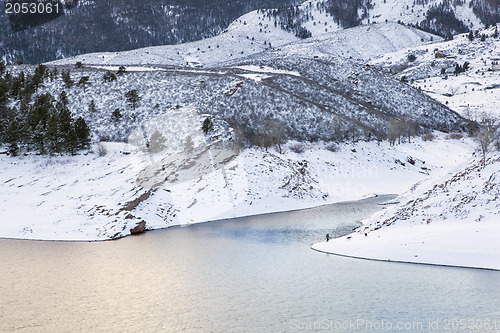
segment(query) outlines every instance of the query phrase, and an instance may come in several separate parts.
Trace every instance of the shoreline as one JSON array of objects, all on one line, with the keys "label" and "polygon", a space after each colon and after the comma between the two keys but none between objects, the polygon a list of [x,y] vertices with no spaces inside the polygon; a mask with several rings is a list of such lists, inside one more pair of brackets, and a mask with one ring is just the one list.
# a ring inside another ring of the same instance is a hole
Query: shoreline
[{"label": "shoreline", "polygon": [[[329,151],[324,143],[310,144],[305,152],[298,154],[289,149],[282,154],[254,149],[243,150],[237,158],[227,165],[226,178],[219,170],[205,173],[202,177],[165,186],[153,196],[139,204],[132,213],[122,208],[130,202],[137,201],[144,192],[137,184],[137,176],[152,163],[139,151],[134,151],[130,145],[119,143],[106,143],[107,155],[100,157],[90,154],[67,158],[63,157],[45,158],[34,156],[17,159],[0,158],[1,187],[0,212],[4,221],[0,239],[51,241],[76,241],[85,242],[111,240],[126,237],[137,224],[145,220],[148,231],[257,215],[289,212],[320,207],[326,205],[369,200],[381,193],[396,193],[395,198],[413,187],[426,188],[470,159],[470,143],[466,140],[450,140],[441,134],[435,141],[425,144],[420,139],[397,147],[371,142],[340,145],[336,152]],[[417,161],[416,165],[395,163],[406,159],[410,156]],[[399,200],[390,200],[386,203],[379,205],[380,209],[388,208]],[[444,150],[448,154],[443,164],[443,156],[435,154],[436,150]],[[299,172],[303,168],[302,161],[308,161],[304,175]],[[131,155],[124,155],[122,151],[133,151]],[[72,168],[80,170],[78,174],[71,173]],[[424,164],[427,172],[420,170]]]},{"label": "shoreline", "polygon": [[314,248],[314,246],[318,244],[313,244],[310,248],[314,251],[319,253],[341,257],[359,260],[364,260],[380,262],[395,263],[416,265],[420,265],[451,268],[467,269],[484,270],[491,271],[500,272],[500,268],[492,268],[469,266],[465,266],[446,264],[431,263],[411,261],[407,261],[386,259],[381,259],[366,257],[356,256],[331,252]]},{"label": "shoreline", "polygon": [[170,226],[148,229],[143,233],[135,235],[129,234],[114,238],[101,239],[75,240],[42,239],[5,237],[0,236],[0,241],[5,240],[12,240],[40,242],[74,242],[87,243],[100,242],[115,241],[133,236],[139,236],[142,234],[162,230],[166,230],[172,228],[185,227],[205,223],[217,223],[235,219],[270,215],[295,212],[304,211],[330,206],[346,204],[353,204],[360,203],[377,198],[384,199],[382,198],[387,197],[387,201],[377,204],[383,206],[391,204],[391,201],[399,196],[396,194],[377,194],[372,196],[362,198],[358,200],[351,200],[341,201],[303,208],[298,208],[287,210],[283,210],[238,216],[230,218],[223,218],[193,223],[173,225]]}]

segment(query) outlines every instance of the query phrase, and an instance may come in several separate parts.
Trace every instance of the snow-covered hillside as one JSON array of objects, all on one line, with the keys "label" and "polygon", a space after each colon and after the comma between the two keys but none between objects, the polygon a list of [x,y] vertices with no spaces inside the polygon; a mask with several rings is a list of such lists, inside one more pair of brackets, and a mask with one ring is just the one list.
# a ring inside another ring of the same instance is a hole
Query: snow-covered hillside
[{"label": "snow-covered hillside", "polygon": [[361,0],[356,1],[346,0],[341,1],[321,0],[312,0],[304,3],[300,6],[261,11],[271,21],[275,21],[274,25],[294,34],[300,38],[304,38],[338,30],[344,28],[349,28],[364,24],[387,22],[400,22],[408,25],[417,26],[425,30],[447,37],[474,29],[479,29],[496,23],[500,21],[499,5],[497,1],[486,0],[458,1],[430,0],[405,0],[401,1],[391,0]]},{"label": "snow-covered hillside", "polygon": [[[50,65],[73,65],[78,62],[91,65],[153,65],[191,67],[213,67],[232,60],[245,58],[269,50],[278,48],[290,54],[308,55],[322,53],[343,57],[352,57],[356,59],[367,59],[405,48],[421,45],[441,38],[422,31],[395,23],[385,23],[364,26],[327,33],[318,33],[317,37],[301,40],[292,34],[274,26],[256,12],[252,12],[232,24],[227,31],[215,37],[184,44],[151,47],[128,51],[86,54],[51,62]],[[251,22],[259,22],[258,25],[246,23],[245,18]]]},{"label": "snow-covered hillside", "polygon": [[[409,121],[421,130],[460,131],[466,130],[471,124],[449,109],[420,92],[364,64],[329,55],[303,57],[277,50],[251,57],[243,61],[228,62],[224,67],[199,70],[158,68],[150,70],[133,69],[111,82],[103,82],[104,70],[93,67],[72,70],[74,81],[79,81],[81,77],[88,76],[90,84],[85,88],[76,86],[66,90],[71,103],[70,108],[75,115],[84,117],[93,131],[101,140],[124,141],[136,125],[162,114],[167,115],[179,106],[191,105],[234,129],[242,131],[246,139],[253,143],[272,122],[282,122],[289,138],[299,140],[356,140],[362,138],[371,139],[383,136],[389,131],[391,121],[398,119]],[[142,98],[135,110],[127,105],[124,99],[124,93],[134,88]],[[65,87],[61,79],[46,83],[41,92],[61,91]],[[118,121],[110,116],[117,108],[124,117]],[[93,99],[98,112],[91,112],[88,107]]]},{"label": "snow-covered hillside", "polygon": [[443,179],[429,189],[421,185],[414,186],[411,191],[400,197],[401,204],[375,215],[351,235],[337,239],[329,243],[320,243],[313,246],[315,250],[350,256],[384,260],[485,268],[500,270],[498,235],[500,231],[500,182],[500,154],[496,153],[488,158],[484,169],[480,160],[476,159],[465,167]]},{"label": "snow-covered hillside", "polygon": [[[370,22],[377,22],[385,20],[396,22],[400,21],[407,24],[409,23],[414,24],[421,22],[426,18],[427,13],[431,8],[446,2],[441,0],[416,1],[412,0],[374,0],[373,7],[370,11]],[[469,29],[478,29],[484,26],[481,20],[473,10],[471,5],[471,1],[457,1],[453,2],[449,1],[445,7],[454,13],[455,17],[466,25]]]},{"label": "snow-covered hillside", "polygon": [[[433,98],[448,106],[455,111],[469,118],[475,119],[478,114],[485,113],[500,115],[500,69],[496,65],[500,59],[500,38],[495,27],[479,31],[476,37],[471,41],[468,34],[457,35],[453,40],[405,49],[397,52],[387,54],[371,61],[373,65],[379,66],[392,73],[399,79],[404,78],[413,86],[423,91]],[[468,69],[455,75],[456,65],[462,66],[468,62]],[[413,56],[414,60],[408,60]]]},{"label": "snow-covered hillside", "polygon": [[[194,42],[176,45],[157,46],[121,52],[109,52],[86,54],[59,60],[50,63],[60,65],[74,65],[77,61],[84,64],[117,65],[164,65],[168,66],[203,67],[215,66],[222,61],[228,61],[241,58],[291,43],[304,42],[285,47],[288,52],[297,52],[301,54],[320,51],[340,56],[366,59],[386,53],[422,44],[440,38],[415,29],[398,25],[394,22],[416,25],[426,19],[428,10],[438,8],[463,23],[464,28],[440,28],[441,22],[429,17],[427,28],[433,31],[442,31],[461,32],[465,29],[478,29],[484,27],[484,23],[478,18],[479,8],[483,8],[483,12],[488,13],[495,10],[485,5],[481,5],[482,0],[471,3],[461,1],[444,5],[442,0],[425,1],[416,3],[412,0],[398,1],[373,1],[358,8],[358,4],[346,0],[346,12],[338,11],[332,2],[321,0],[310,0],[297,7],[281,8],[277,10],[257,10],[246,14],[236,20],[222,33],[214,37]],[[363,24],[368,26],[352,29],[343,29],[345,20],[352,21],[347,27]],[[373,26],[369,24],[389,22],[389,25],[379,24]],[[313,39],[302,39],[311,35]],[[447,16],[440,12],[443,17]]]},{"label": "snow-covered hillside", "polygon": [[430,176],[441,177],[450,169],[470,159],[470,142],[447,139],[444,134],[436,141],[424,142],[417,138],[414,143],[391,146],[387,143],[365,142],[338,145],[334,149],[322,143],[304,145],[304,153],[296,153],[294,147],[298,143],[291,142],[283,147],[283,155],[271,148],[268,152],[258,149],[233,150],[212,148],[208,152],[206,144],[190,152],[184,152],[181,159],[176,151],[168,150],[155,154],[147,153],[142,146],[112,143],[104,144],[108,153],[103,157],[91,153],[74,157],[24,156],[13,158],[0,154],[0,237],[36,239],[83,240],[99,240],[126,236],[137,223],[145,220],[147,229],[153,229],[212,220],[310,207],[334,202],[357,199],[376,194],[403,193],[415,182],[426,180]]},{"label": "snow-covered hillside", "polygon": [[368,59],[411,47],[441,40],[442,38],[422,31],[417,29],[404,26],[400,24],[388,22],[390,23],[385,23],[365,25],[337,31],[332,33],[326,33],[297,42],[280,47],[280,50],[292,54],[298,54],[306,56],[313,54],[328,54],[346,58],[363,59]]}]

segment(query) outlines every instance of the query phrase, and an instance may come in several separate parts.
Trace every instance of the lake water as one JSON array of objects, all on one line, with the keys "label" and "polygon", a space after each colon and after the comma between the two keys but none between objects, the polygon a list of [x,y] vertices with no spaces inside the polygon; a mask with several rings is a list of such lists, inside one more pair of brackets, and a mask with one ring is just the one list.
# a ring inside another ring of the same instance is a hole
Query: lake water
[{"label": "lake water", "polygon": [[378,204],[388,199],[379,197],[358,202],[346,203],[309,210],[244,218],[150,232],[140,236],[105,242],[52,242],[0,240],[0,332],[302,332],[306,331],[431,332],[500,332],[500,272],[357,260],[318,253],[310,249],[310,245],[324,239],[326,233],[336,236],[347,234],[361,220],[382,207]]}]

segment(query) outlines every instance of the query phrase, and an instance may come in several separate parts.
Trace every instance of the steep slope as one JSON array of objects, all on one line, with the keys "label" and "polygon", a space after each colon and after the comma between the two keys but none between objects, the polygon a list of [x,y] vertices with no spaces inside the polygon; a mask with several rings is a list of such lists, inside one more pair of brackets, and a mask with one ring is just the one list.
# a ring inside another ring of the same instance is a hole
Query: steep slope
[{"label": "steep slope", "polygon": [[294,4],[295,0],[253,0],[249,1],[191,0],[147,0],[89,1],[80,1],[78,6],[70,10],[66,10],[66,15],[44,25],[24,31],[13,33],[4,9],[4,1],[0,2],[0,59],[12,64],[21,61],[34,64],[79,54],[101,51],[120,51],[149,46],[182,43],[214,36],[224,30],[231,22],[247,12],[262,8],[271,8]]},{"label": "steep slope", "polygon": [[[246,139],[253,143],[274,121],[282,122],[290,138],[301,140],[353,140],[385,137],[394,119],[406,123],[409,131],[415,134],[421,130],[462,131],[467,129],[470,124],[448,108],[407,85],[392,79],[367,65],[359,64],[345,59],[324,55],[313,59],[289,54],[285,51],[275,51],[248,58],[244,61],[233,61],[222,67],[204,70],[136,68],[112,82],[103,82],[104,71],[94,67],[73,70],[74,80],[79,81],[82,76],[89,76],[91,85],[87,88],[75,87],[67,90],[73,114],[84,116],[100,138],[108,140],[124,140],[136,124],[169,111],[174,106],[191,105],[242,132]],[[143,99],[136,110],[130,108],[123,99],[123,93],[136,88]],[[47,82],[44,91],[54,92],[63,89],[63,82],[59,81]],[[111,113],[118,108],[124,116],[121,121],[111,121]],[[87,107],[93,98],[99,112],[89,113]]]},{"label": "steep slope", "polygon": [[500,21],[500,3],[496,0],[453,1],[445,0],[427,0],[423,1],[405,0],[401,1],[395,0],[345,0],[341,1],[327,0],[315,0],[306,2],[302,6],[278,10],[267,10],[266,12],[275,20],[277,25],[288,31],[293,31],[299,36],[306,37],[312,35],[316,35],[320,26],[326,32],[342,28],[349,28],[362,24],[388,21],[397,22],[418,26],[425,30],[445,36],[450,36],[457,33],[465,32],[471,29],[478,29],[496,23]]},{"label": "steep slope", "polygon": [[[10,30],[4,10],[0,11],[0,59],[10,63],[20,62],[37,63],[93,52],[114,52],[149,46],[184,43],[214,36],[227,29],[242,46],[236,51],[233,46],[226,55],[253,52],[266,48],[263,43],[273,46],[364,24],[389,21],[415,25],[432,32],[445,36],[480,28],[500,21],[499,0],[448,1],[440,0],[417,1],[409,0],[398,1],[392,0],[310,0],[296,7],[297,2],[293,0],[268,1],[264,0],[217,2],[213,1],[203,2],[192,0],[187,2],[145,1],[132,3],[128,0],[121,0],[117,3],[87,1],[64,16],[43,26],[14,34]],[[242,25],[246,31],[245,35],[240,37],[252,39],[253,44],[238,39]],[[215,45],[228,46],[224,41],[216,40]]]},{"label": "steep slope", "polygon": [[360,26],[348,29],[341,30],[331,33],[325,33],[316,37],[312,37],[302,41],[293,43],[280,47],[280,50],[292,54],[298,54],[306,56],[312,54],[330,54],[345,58],[364,59],[368,59],[406,48],[441,40],[438,36],[427,33],[417,29],[408,27],[395,23],[380,23]]},{"label": "steep slope", "polygon": [[[445,139],[445,135],[432,142],[424,142],[420,139],[394,147],[385,142],[364,142],[339,144],[334,151],[327,145],[320,143],[306,145],[303,153],[297,153],[292,149],[297,143],[291,142],[283,146],[283,154],[273,149],[244,149],[225,162],[218,157],[221,151],[213,144],[210,151],[217,167],[213,167],[206,149],[207,144],[200,129],[200,119],[193,117],[194,124],[181,116],[171,121],[185,120],[178,125],[183,129],[167,127],[162,131],[169,140],[167,150],[152,155],[143,147],[131,144],[103,143],[108,153],[101,156],[92,153],[75,156],[41,156],[31,155],[14,158],[0,153],[0,237],[61,240],[103,240],[126,236],[137,223],[145,221],[148,230],[228,218],[311,207],[341,201],[361,199],[379,193],[404,193],[414,182],[441,175],[470,157],[470,142]],[[191,135],[204,150],[201,154],[178,151],[176,135],[180,132]],[[416,165],[395,163],[410,157],[417,161]],[[144,177],[148,172],[151,176],[149,186]],[[166,119],[158,118],[154,124],[162,124]],[[184,112],[189,114],[192,109],[186,108]],[[175,156],[175,165],[170,164]]]},{"label": "steep slope", "polygon": [[292,34],[275,27],[269,27],[263,16],[255,17],[253,22],[263,19],[264,24],[255,26],[247,23],[244,19],[248,16],[256,16],[258,12],[252,12],[232,24],[227,31],[217,36],[203,40],[185,44],[153,47],[121,52],[87,54],[51,62],[56,65],[73,65],[77,62],[96,65],[154,65],[200,67],[207,67],[216,66],[232,60],[243,59],[262,52],[278,48],[285,53],[307,56],[320,53],[329,54],[341,57],[352,57],[356,59],[367,59],[402,49],[416,46],[433,41],[438,41],[442,38],[419,30],[394,23],[387,23],[375,24],[321,34],[317,37],[301,40]]}]

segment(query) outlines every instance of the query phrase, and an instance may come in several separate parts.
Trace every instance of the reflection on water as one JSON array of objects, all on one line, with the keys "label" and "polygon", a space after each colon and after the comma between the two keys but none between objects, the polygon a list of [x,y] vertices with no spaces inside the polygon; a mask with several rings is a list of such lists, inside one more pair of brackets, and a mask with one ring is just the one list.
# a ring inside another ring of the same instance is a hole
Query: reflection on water
[{"label": "reflection on water", "polygon": [[0,331],[45,332],[93,331],[163,332],[295,332],[304,331],[308,324],[338,332],[350,330],[327,325],[340,324],[358,320],[357,331],[378,331],[365,326],[371,323],[423,322],[423,332],[431,331],[427,326],[431,320],[437,320],[442,332],[447,320],[456,319],[500,320],[500,276],[497,272],[363,261],[316,253],[308,248],[311,244],[323,239],[326,233],[338,235],[348,233],[359,220],[379,209],[380,198],[362,202],[323,207],[318,209],[280,214],[274,214],[151,232],[144,235],[110,242],[83,243],[0,240],[0,296]]}]

